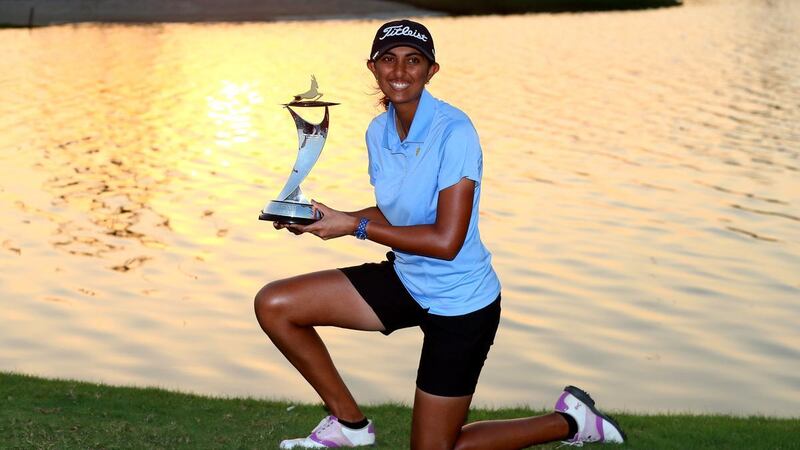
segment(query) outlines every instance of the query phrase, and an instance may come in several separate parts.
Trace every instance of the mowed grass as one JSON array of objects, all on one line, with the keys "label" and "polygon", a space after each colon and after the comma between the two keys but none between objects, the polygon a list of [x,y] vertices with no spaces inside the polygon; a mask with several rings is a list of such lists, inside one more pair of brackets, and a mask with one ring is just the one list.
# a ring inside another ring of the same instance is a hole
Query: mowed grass
[{"label": "mowed grass", "polygon": [[[53,380],[9,373],[0,373],[0,448],[93,449],[275,449],[282,438],[306,435],[326,413],[320,405],[296,404],[289,402],[236,398],[214,398],[150,388],[118,387],[66,380]],[[618,412],[615,416],[628,433],[629,444],[609,448],[675,449],[800,449],[800,419],[695,415],[642,415]],[[380,449],[407,449],[411,412],[408,406],[393,404],[366,406],[365,411],[376,423]],[[544,413],[522,408],[496,409],[474,409],[469,420],[512,418]],[[557,448],[559,443],[533,447],[543,449]]]}]

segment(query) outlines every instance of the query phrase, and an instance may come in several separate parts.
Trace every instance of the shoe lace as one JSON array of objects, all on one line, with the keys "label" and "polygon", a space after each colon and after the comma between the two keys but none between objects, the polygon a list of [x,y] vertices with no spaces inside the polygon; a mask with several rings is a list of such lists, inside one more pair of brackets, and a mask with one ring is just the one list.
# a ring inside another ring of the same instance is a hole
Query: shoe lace
[{"label": "shoe lace", "polygon": [[567,447],[565,446],[572,447],[581,447],[585,444],[584,443],[583,441],[562,441],[560,442],[562,443],[555,448]]},{"label": "shoe lace", "polygon": [[328,416],[312,431],[315,433],[320,433],[327,429],[328,428],[333,424],[334,420],[332,416]]}]

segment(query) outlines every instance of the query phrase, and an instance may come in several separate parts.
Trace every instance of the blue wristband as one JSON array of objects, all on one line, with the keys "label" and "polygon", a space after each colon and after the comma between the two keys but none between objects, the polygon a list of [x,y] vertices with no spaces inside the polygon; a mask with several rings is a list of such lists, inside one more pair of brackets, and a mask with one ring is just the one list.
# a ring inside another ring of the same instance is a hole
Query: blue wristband
[{"label": "blue wristband", "polygon": [[367,231],[366,233],[367,224],[369,223],[369,219],[365,218],[361,218],[359,222],[358,226],[355,232],[354,231],[354,235],[357,239],[364,240],[367,238]]}]

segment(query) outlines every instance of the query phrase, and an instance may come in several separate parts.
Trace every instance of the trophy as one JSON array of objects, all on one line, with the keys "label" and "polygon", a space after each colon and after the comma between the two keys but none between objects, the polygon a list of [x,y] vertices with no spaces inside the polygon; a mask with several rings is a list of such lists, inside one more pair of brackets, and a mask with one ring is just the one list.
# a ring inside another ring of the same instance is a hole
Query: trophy
[{"label": "trophy", "polygon": [[[320,219],[319,214],[314,213],[312,206],[301,190],[300,184],[306,177],[318,159],[326,140],[329,124],[329,107],[339,104],[317,100],[323,95],[318,90],[318,83],[312,74],[310,90],[295,96],[292,102],[283,105],[290,113],[296,125],[298,136],[298,154],[292,171],[287,181],[276,200],[271,200],[262,210],[258,219],[289,224],[298,224],[307,225]],[[325,107],[324,116],[320,123],[311,123],[302,118],[292,107],[299,108],[306,108]]]}]

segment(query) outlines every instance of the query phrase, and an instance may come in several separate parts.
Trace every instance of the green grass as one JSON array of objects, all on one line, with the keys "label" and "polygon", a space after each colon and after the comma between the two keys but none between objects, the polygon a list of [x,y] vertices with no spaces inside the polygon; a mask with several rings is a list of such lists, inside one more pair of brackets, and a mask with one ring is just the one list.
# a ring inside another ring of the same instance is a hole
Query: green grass
[{"label": "green grass", "polygon": [[419,7],[437,10],[456,15],[471,14],[490,14],[494,13],[505,14],[533,12],[551,12],[638,9],[679,5],[683,0],[399,0]]},{"label": "green grass", "polygon": [[[73,381],[43,379],[19,374],[0,373],[0,448],[85,449],[256,449],[275,449],[282,438],[305,435],[326,414],[321,406],[302,404],[290,409],[291,403],[287,402],[234,398],[215,398],[167,391],[163,389],[118,387]],[[598,448],[685,449],[800,449],[800,419],[783,419],[760,417],[697,416],[689,415],[640,415],[617,412],[616,417],[628,433],[629,443],[620,447],[594,446]],[[366,413],[377,423],[380,449],[405,449],[407,445],[410,422],[410,410],[407,406],[389,404],[365,407]],[[511,418],[543,413],[527,409],[515,408],[494,410],[476,409],[471,412],[469,421],[494,418]],[[541,449],[555,448],[558,443],[535,447]]]}]

